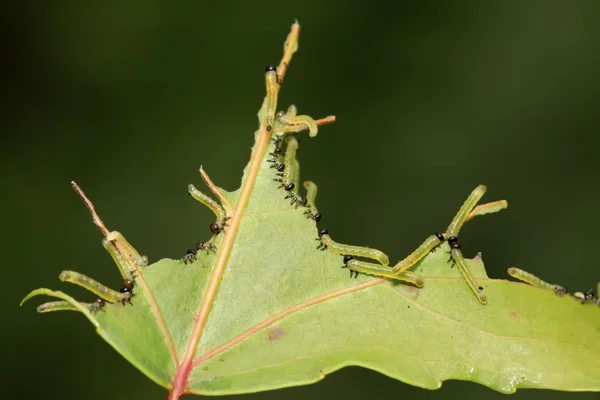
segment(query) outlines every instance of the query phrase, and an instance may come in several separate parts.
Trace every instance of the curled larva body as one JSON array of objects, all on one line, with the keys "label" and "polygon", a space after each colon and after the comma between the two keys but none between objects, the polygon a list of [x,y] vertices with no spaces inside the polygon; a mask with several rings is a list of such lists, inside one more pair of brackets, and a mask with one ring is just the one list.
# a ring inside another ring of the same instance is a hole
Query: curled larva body
[{"label": "curled larva body", "polygon": [[[294,175],[293,182],[295,187],[298,188],[300,187],[299,181],[300,179],[300,164],[298,160],[297,159],[295,160]],[[295,191],[298,192],[298,190]]]},{"label": "curled larva body", "polygon": [[546,282],[534,275],[530,273],[515,267],[510,267],[507,271],[509,275],[513,277],[529,284],[535,287],[548,289],[556,291],[563,287],[558,285],[557,285]]},{"label": "curled larva body", "polygon": [[314,182],[310,181],[306,181],[302,184],[306,190],[306,194],[307,204],[315,208],[316,211],[315,203],[318,191],[318,187]]},{"label": "curled larva body", "polygon": [[107,250],[113,259],[119,270],[123,278],[126,278],[134,276],[135,270],[132,265],[128,262],[127,258],[118,250],[114,243],[106,238],[102,238],[102,243],[103,247]]},{"label": "curled larva body", "polygon": [[306,197],[305,195],[306,202],[306,206],[308,209],[303,213],[307,215],[307,218],[311,218],[318,223],[321,220],[322,216],[319,212],[317,208],[315,203],[318,190],[317,186],[314,182],[310,181],[305,181],[303,185],[306,190]]},{"label": "curled larva body", "polygon": [[439,234],[435,234],[430,236],[416,249],[408,256],[399,262],[393,267],[392,271],[395,273],[400,273],[406,270],[411,267],[432,251],[434,249],[444,240],[443,235]]},{"label": "curled larva body", "polygon": [[416,286],[420,288],[424,287],[424,282],[422,276],[418,274],[411,271],[405,271],[399,274],[398,274],[396,279],[411,283]]},{"label": "curled larva body", "polygon": [[[296,177],[296,169],[297,165],[296,158],[297,152],[299,145],[298,141],[295,137],[290,135],[287,139],[287,144],[285,153],[284,158],[284,167],[282,178],[282,185],[288,192],[294,189],[295,185],[293,182]],[[291,186],[292,185],[291,189],[287,189]]]},{"label": "curled larva body", "polygon": [[216,218],[216,222],[210,225],[210,229],[212,233],[216,235],[222,231],[228,218],[225,209],[216,201],[196,188],[192,183],[188,187],[188,191],[191,196],[196,200],[200,202],[206,206],[215,214]]},{"label": "curled larva body", "polygon": [[[279,112],[277,115],[277,120],[280,125],[284,125],[290,127],[299,125],[303,125],[308,128],[310,137],[315,137],[318,133],[318,127],[314,119],[309,116],[305,115],[297,115],[297,109],[295,105],[290,105],[286,113]],[[292,128],[292,132],[293,131],[297,130]]]},{"label": "curled larva body", "polygon": [[77,272],[76,271],[62,271],[58,278],[62,281],[72,283],[82,287],[90,291],[105,300],[112,303],[121,302],[129,300],[131,296],[131,293],[121,293],[111,289],[95,280]]},{"label": "curled larva body", "polygon": [[485,214],[495,213],[505,209],[509,206],[506,200],[501,200],[488,203],[484,204],[474,207],[473,209],[469,214],[465,221],[465,222],[470,220],[478,216],[487,215]]},{"label": "curled larva body", "polygon": [[457,236],[460,230],[464,224],[467,218],[471,212],[475,207],[477,203],[485,193],[487,189],[485,185],[479,185],[469,196],[463,204],[456,215],[453,219],[448,227],[446,232],[448,237],[453,236]]},{"label": "curled larva body", "polygon": [[390,267],[385,266],[353,259],[351,258],[345,257],[345,267],[357,273],[361,273],[394,279],[408,282],[418,287],[423,287],[424,285],[423,279],[420,275],[410,271],[405,271],[396,275]]},{"label": "curled larva body", "polygon": [[148,266],[148,258],[145,256],[141,256],[137,251],[124,237],[119,231],[111,231],[102,241],[103,247],[107,250],[117,265],[121,274],[124,279],[132,279],[136,274],[138,270]]},{"label": "curled larva body", "polygon": [[455,246],[451,244],[451,258],[456,264],[463,277],[467,283],[470,288],[476,296],[481,304],[487,304],[487,298],[482,289],[476,283],[469,271],[461,251],[460,246],[457,241]]},{"label": "curled larva body", "polygon": [[37,307],[37,313],[43,313],[57,311],[80,311],[75,306],[70,303],[66,301],[52,301],[54,302],[49,302],[42,304]]},{"label": "curled larva body", "polygon": [[342,244],[336,242],[327,234],[320,235],[321,244],[328,250],[337,254],[344,255],[351,255],[357,257],[361,257],[375,260],[383,266],[388,266],[389,262],[388,256],[380,250],[366,247]]},{"label": "curled larva body", "polygon": [[265,75],[266,95],[263,106],[265,110],[265,115],[266,119],[265,124],[265,128],[267,131],[271,131],[273,127],[277,105],[277,101],[279,86],[276,68],[273,66],[268,66],[266,69]]}]

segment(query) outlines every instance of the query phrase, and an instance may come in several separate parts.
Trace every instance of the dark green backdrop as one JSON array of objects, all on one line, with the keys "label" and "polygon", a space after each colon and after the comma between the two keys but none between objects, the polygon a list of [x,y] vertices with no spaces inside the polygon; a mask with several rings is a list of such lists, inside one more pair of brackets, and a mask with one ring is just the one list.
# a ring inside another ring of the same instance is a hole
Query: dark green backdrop
[{"label": "dark green backdrop", "polygon": [[[304,135],[301,149],[302,177],[318,182],[322,223],[338,240],[382,248],[395,260],[404,256],[431,232],[444,228],[469,192],[480,182],[489,185],[486,200],[509,199],[509,211],[477,220],[466,228],[461,239],[467,256],[482,250],[490,276],[505,279],[507,268],[515,265],[579,291],[596,285],[599,275],[597,228],[600,223],[597,144],[600,56],[600,2],[592,1],[464,2],[434,1],[385,7],[374,2],[308,1],[285,4],[263,1],[216,5],[123,1],[114,7],[73,2],[31,5],[23,2],[2,13],[4,67],[1,170],[2,255],[4,275],[2,295],[2,397],[24,399],[165,399],[166,392],[144,377],[99,338],[84,317],[71,313],[36,315],[34,301],[20,310],[17,303],[31,289],[42,286],[66,290],[88,301],[91,295],[57,281],[61,269],[75,269],[117,287],[120,279],[85,208],[68,183],[75,179],[93,200],[109,229],[118,229],[153,262],[163,257],[179,257],[206,233],[213,216],[186,195],[187,183],[202,184],[197,169],[202,164],[220,187],[236,189],[257,127],[256,115],[264,94],[263,67],[280,59],[283,41],[295,16],[303,25],[301,43],[283,88],[281,104],[295,103],[301,112],[319,117],[335,113],[338,123],[323,128],[314,140]],[[465,399],[500,398],[498,393],[471,383],[447,382],[440,391],[427,392],[359,368],[347,368],[312,386],[248,395],[249,399],[311,398],[440,398],[457,394]],[[521,390],[516,398],[598,399],[598,395]]]}]

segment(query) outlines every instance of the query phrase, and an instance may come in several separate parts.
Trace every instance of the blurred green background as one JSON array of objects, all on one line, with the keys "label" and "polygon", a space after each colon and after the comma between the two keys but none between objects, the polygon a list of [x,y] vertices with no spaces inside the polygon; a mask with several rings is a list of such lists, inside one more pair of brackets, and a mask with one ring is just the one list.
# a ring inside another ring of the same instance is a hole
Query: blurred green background
[{"label": "blurred green background", "polygon": [[[217,184],[229,190],[237,189],[257,124],[256,115],[264,94],[264,65],[279,62],[283,41],[295,16],[302,24],[301,42],[282,90],[281,105],[296,104],[301,112],[317,117],[335,114],[339,122],[321,129],[317,138],[303,137],[300,155],[303,177],[319,184],[318,206],[324,217],[320,225],[328,228],[336,240],[382,248],[395,260],[404,256],[432,232],[443,229],[471,190],[480,182],[489,185],[486,200],[509,199],[507,212],[482,218],[467,226],[461,238],[467,256],[482,251],[490,277],[505,278],[508,266],[518,266],[574,290],[585,290],[597,284],[600,264],[594,256],[600,222],[597,142],[600,83],[600,2],[590,1],[428,1],[386,7],[375,2],[312,1],[285,3],[263,1],[227,3],[123,1],[114,6],[84,2],[18,2],[2,14],[4,64],[1,176],[2,249],[5,278],[2,296],[2,391],[5,398],[86,399],[164,399],[167,392],[147,379],[103,342],[84,318],[73,313],[35,314],[36,299],[19,310],[18,302],[29,290],[42,286],[64,290],[88,301],[91,296],[56,279],[62,269],[75,269],[118,287],[120,279],[85,208],[68,183],[76,179],[93,201],[108,227],[120,231],[153,262],[163,257],[180,257],[203,236],[213,217],[186,195],[187,183],[202,184],[197,169],[202,164]],[[347,368],[314,385],[243,396],[248,399],[305,398],[439,398],[457,395],[464,399],[498,398],[502,395],[472,383],[446,382],[441,390],[427,392],[360,368]],[[598,399],[598,394],[521,390],[514,397],[525,399]]]}]

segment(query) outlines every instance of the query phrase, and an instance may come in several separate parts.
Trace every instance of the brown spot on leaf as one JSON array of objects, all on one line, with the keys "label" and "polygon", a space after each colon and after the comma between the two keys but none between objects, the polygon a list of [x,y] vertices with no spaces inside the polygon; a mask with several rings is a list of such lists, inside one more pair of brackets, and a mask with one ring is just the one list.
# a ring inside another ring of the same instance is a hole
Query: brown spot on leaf
[{"label": "brown spot on leaf", "polygon": [[401,285],[400,285],[404,291],[410,294],[414,294],[416,293],[418,289],[417,287],[410,284],[403,284]]},{"label": "brown spot on leaf", "polygon": [[516,320],[517,318],[517,313],[515,312],[510,312],[509,315],[511,319]]},{"label": "brown spot on leaf", "polygon": [[286,335],[286,331],[282,328],[278,327],[275,327],[268,330],[268,339],[271,343],[275,341],[280,339]]}]

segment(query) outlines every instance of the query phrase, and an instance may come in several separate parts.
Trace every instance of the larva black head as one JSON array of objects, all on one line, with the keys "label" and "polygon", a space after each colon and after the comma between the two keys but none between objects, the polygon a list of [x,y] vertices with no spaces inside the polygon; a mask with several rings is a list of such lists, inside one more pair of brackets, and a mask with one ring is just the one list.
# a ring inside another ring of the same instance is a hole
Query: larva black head
[{"label": "larva black head", "polygon": [[436,232],[435,235],[439,241],[440,240],[442,243],[445,239],[442,233],[438,232]]},{"label": "larva black head", "polygon": [[596,297],[593,291],[590,290],[584,293],[584,299],[587,300],[594,300],[595,302]]},{"label": "larva black head", "polygon": [[123,287],[120,289],[120,293],[132,293],[132,289],[127,287]]},{"label": "larva black head", "polygon": [[196,250],[192,249],[188,249],[186,253],[186,254],[191,255],[189,254],[194,255],[196,254]]},{"label": "larva black head", "polygon": [[265,69],[265,72],[276,71],[276,67],[272,65],[268,65]]},{"label": "larva black head", "polygon": [[484,289],[481,285],[480,287],[479,285],[478,290],[482,291]]},{"label": "larva black head", "polygon": [[320,238],[322,236],[328,234],[328,230],[326,229],[321,229],[321,231],[320,229],[318,233]]},{"label": "larva black head", "polygon": [[314,213],[313,219],[314,221],[319,222],[321,220],[322,216],[322,214],[318,212],[315,215]]},{"label": "larva black head", "polygon": [[105,306],[105,302],[104,299],[100,298],[97,298],[94,302],[95,305],[97,305],[97,307],[102,308]]},{"label": "larva black head", "polygon": [[286,191],[290,191],[294,189],[295,187],[294,183],[290,183],[286,185],[285,184],[284,188]]},{"label": "larva black head", "polygon": [[344,255],[343,260],[344,264],[345,264],[349,263],[347,262],[353,259],[353,256],[349,255]]},{"label": "larva black head", "polygon": [[126,288],[133,289],[134,285],[134,282],[132,280],[126,279],[123,282],[123,287]]},{"label": "larva black head", "polygon": [[447,239],[449,244],[452,249],[460,249],[461,247],[461,246],[458,240],[458,237],[454,236],[452,236]]},{"label": "larva black head", "polygon": [[221,232],[221,227],[216,223],[212,223],[209,228],[212,233],[217,234]]},{"label": "larva black head", "polygon": [[281,163],[277,165],[276,170],[279,172],[283,172],[285,168],[285,165],[282,163]]}]

